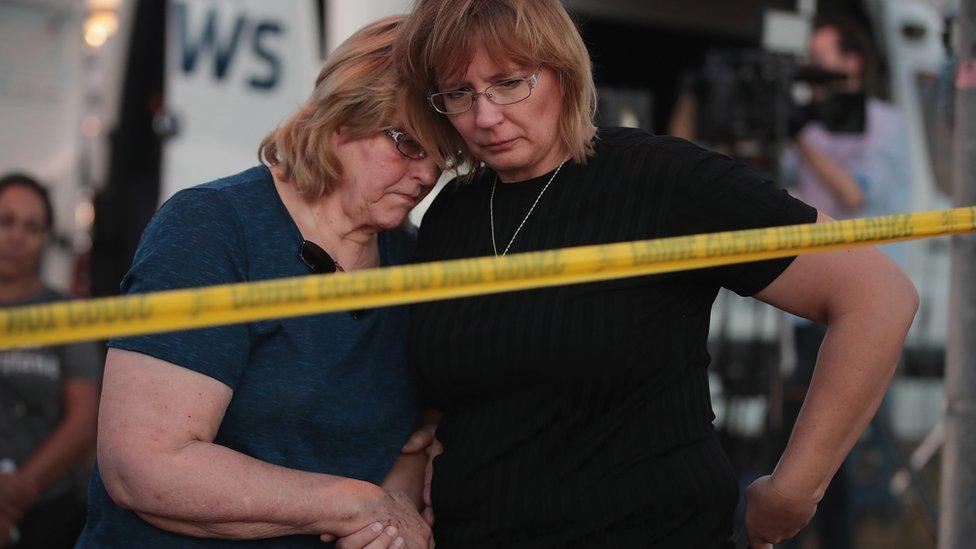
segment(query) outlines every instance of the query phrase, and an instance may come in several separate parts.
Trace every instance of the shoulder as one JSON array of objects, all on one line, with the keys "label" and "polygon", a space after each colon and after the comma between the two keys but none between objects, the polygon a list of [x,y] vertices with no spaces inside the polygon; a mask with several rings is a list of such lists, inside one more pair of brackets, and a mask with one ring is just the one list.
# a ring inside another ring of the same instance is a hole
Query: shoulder
[{"label": "shoulder", "polygon": [[483,169],[481,173],[470,176],[458,176],[447,182],[434,199],[423,217],[422,227],[441,219],[449,212],[462,216],[477,204],[483,204],[483,200],[478,199],[484,194],[486,186],[490,184],[491,177]]},{"label": "shoulder", "polygon": [[267,167],[259,166],[235,175],[181,190],[165,201],[153,217],[143,234],[133,262],[134,267],[149,257],[163,257],[182,262],[191,261],[195,258],[208,262],[217,256],[233,257],[239,255],[245,248],[245,227],[260,222],[259,216],[251,215],[254,208],[267,209],[269,185],[273,185]]},{"label": "shoulder", "polygon": [[901,109],[894,104],[875,98],[868,98],[868,116],[872,124],[880,124],[884,126],[880,130],[886,130],[894,127],[898,127],[904,125],[904,118],[902,114]]},{"label": "shoulder", "polygon": [[869,111],[880,113],[886,116],[894,116],[901,117],[901,112],[898,106],[888,101],[873,97],[869,97],[867,100],[867,104]]},{"label": "shoulder", "polygon": [[703,148],[684,139],[666,135],[657,135],[645,130],[629,128],[601,128],[598,135],[595,154],[588,160],[589,170],[599,173],[612,171],[625,177],[629,174],[635,176],[637,180],[645,181],[650,178],[660,183],[677,180],[695,166],[707,160],[724,159],[729,160],[725,156]]},{"label": "shoulder", "polygon": [[868,98],[868,119],[867,136],[868,142],[877,150],[887,151],[889,154],[901,156],[906,158],[907,138],[905,130],[906,123],[902,112],[896,105],[874,98]]},{"label": "shoulder", "polygon": [[273,180],[267,166],[257,166],[236,174],[209,182],[180,190],[162,204],[147,230],[174,229],[178,232],[193,232],[212,231],[216,229],[241,229],[245,217],[255,208],[266,209],[271,197],[269,191],[273,191]]},{"label": "shoulder", "polygon": [[739,163],[724,155],[701,147],[685,139],[666,135],[656,135],[644,130],[628,128],[601,128],[598,139],[596,153],[592,158],[590,169],[598,173],[613,173],[613,178],[631,179],[641,185],[652,182],[661,189],[691,184],[696,181],[711,180],[724,175]]},{"label": "shoulder", "polygon": [[200,213],[211,210],[220,218],[222,213],[230,213],[227,208],[233,208],[235,212],[240,207],[263,197],[267,192],[269,185],[273,185],[270,172],[266,166],[258,166],[239,173],[178,191],[160,207],[160,212],[172,210]]},{"label": "shoulder", "polygon": [[389,265],[398,265],[408,262],[412,256],[415,248],[417,236],[417,229],[411,225],[385,231],[382,233]]},{"label": "shoulder", "polygon": [[611,155],[616,156],[629,154],[652,153],[675,158],[688,157],[708,151],[684,139],[666,135],[658,135],[642,129],[630,128],[600,128],[597,136],[595,157],[599,158],[602,155]]}]

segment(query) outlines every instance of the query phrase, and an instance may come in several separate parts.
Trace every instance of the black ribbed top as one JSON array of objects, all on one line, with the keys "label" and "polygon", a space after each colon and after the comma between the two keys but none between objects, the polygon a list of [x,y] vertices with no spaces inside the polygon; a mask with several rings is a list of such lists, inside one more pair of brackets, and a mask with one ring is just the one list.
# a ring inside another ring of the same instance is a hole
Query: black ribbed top
[{"label": "black ribbed top", "polygon": [[[713,420],[706,374],[709,358],[706,347],[711,305],[721,285],[747,296],[762,290],[790,264],[791,258],[730,267],[419,304],[412,311],[409,356],[428,404],[446,413],[437,433],[446,450],[435,462],[433,491],[437,548],[474,547],[646,546],[663,540],[675,526],[716,505],[735,504],[734,480],[721,453],[700,446],[711,437]],[[680,140],[631,129],[605,129],[599,133],[597,154],[584,165],[566,163],[520,231],[509,253],[815,221],[817,212],[728,158]],[[492,255],[488,202],[495,174],[489,170],[470,183],[452,182],[438,197],[424,218],[418,245],[419,262]],[[494,200],[496,237],[501,252],[552,173],[520,183],[497,183]]]}]

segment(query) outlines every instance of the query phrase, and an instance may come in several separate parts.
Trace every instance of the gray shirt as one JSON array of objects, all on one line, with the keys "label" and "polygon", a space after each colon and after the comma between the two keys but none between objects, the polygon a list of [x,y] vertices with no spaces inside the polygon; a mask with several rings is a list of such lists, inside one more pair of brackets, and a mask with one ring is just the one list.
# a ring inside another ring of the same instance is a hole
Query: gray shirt
[{"label": "gray shirt", "polygon": [[[27,348],[0,352],[0,459],[11,459],[19,467],[49,438],[63,418],[62,393],[64,383],[73,379],[85,379],[97,383],[101,372],[101,362],[97,345],[92,342],[66,345]],[[73,470],[46,489],[41,496],[42,500],[53,498],[83,484],[83,472]],[[62,300],[67,297],[46,286],[41,292],[22,302],[2,304],[6,306],[29,305]]]}]

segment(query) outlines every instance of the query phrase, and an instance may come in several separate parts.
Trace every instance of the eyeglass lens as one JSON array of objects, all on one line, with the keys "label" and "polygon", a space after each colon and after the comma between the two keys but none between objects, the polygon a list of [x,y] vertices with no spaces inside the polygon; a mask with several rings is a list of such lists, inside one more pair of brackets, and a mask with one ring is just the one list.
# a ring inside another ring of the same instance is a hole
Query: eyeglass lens
[{"label": "eyeglass lens", "polygon": [[[487,99],[498,105],[508,105],[525,100],[531,93],[531,87],[527,79],[521,78],[504,81],[489,87],[483,93]],[[465,112],[471,108],[476,94],[466,91],[435,93],[431,97],[435,107],[441,112],[451,114]]]},{"label": "eyeglass lens", "polygon": [[418,142],[409,138],[403,138],[397,143],[397,147],[400,153],[409,158],[418,159],[426,158],[426,152]]}]

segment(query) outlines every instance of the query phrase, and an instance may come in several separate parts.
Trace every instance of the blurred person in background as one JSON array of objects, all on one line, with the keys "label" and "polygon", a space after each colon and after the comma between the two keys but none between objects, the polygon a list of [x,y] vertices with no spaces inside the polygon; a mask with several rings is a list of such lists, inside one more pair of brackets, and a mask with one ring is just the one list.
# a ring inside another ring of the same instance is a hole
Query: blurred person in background
[{"label": "blurred person in background", "polygon": [[[841,16],[822,15],[814,23],[810,43],[810,62],[839,76],[829,83],[814,86],[814,103],[802,111],[808,115],[792,121],[793,149],[787,150],[782,162],[785,181],[797,197],[835,218],[868,217],[905,212],[910,209],[909,157],[903,117],[895,106],[876,97],[879,81],[875,49],[867,32],[856,23]],[[795,316],[794,337],[798,363],[785,381],[784,402],[785,436],[799,413],[813,376],[818,354],[827,331],[823,325]],[[811,530],[817,532],[824,547],[845,549],[853,546],[854,536],[853,513],[847,467],[842,464],[827,490]],[[879,247],[898,264],[905,266],[905,244],[894,244]],[[800,538],[788,546],[799,546]]]},{"label": "blurred person in background", "polygon": [[[443,416],[436,433],[444,451],[433,458],[429,494],[436,547],[729,547],[738,481],[715,435],[709,395],[707,339],[711,306],[721,286],[829,325],[814,381],[788,445],[772,473],[759,479],[747,489],[746,532],[753,547],[764,549],[796,534],[814,514],[828,482],[880,404],[917,306],[917,292],[897,266],[873,248],[855,249],[663,275],[417,304],[412,309],[408,349],[421,389]],[[634,129],[594,127],[595,93],[589,54],[572,19],[558,0],[417,0],[398,38],[396,58],[413,100],[404,113],[416,119],[419,138],[444,166],[471,166],[475,171],[448,184],[425,215],[418,242],[417,260],[431,261],[831,220],[740,164],[686,141]]]},{"label": "blurred person in background", "polygon": [[[0,547],[57,549],[72,546],[84,523],[84,486],[90,452],[94,445],[97,402],[97,387],[101,366],[96,345],[91,343],[27,348],[0,352]],[[40,304],[67,299],[65,295],[45,285],[40,276],[41,257],[53,227],[53,213],[48,191],[30,176],[13,173],[0,179],[0,307]]]},{"label": "blurred person in background", "polygon": [[[427,548],[430,529],[418,513],[426,454],[400,452],[418,418],[419,405],[405,359],[406,308],[392,308],[281,319],[110,340],[106,363],[98,432],[97,465],[90,487],[90,513],[78,547],[322,547],[322,541],[338,538],[341,548]],[[260,144],[261,166],[177,193],[161,207],[145,231],[132,266],[121,285],[125,294],[358,270],[404,263],[412,253],[413,233],[403,227],[409,211],[432,189],[440,170],[405,129],[399,116],[399,94],[390,51],[401,18],[391,17],[366,26],[340,45],[327,61],[306,104]]]},{"label": "blurred person in background", "polygon": [[[784,176],[798,197],[835,218],[866,217],[908,211],[910,192],[907,137],[904,120],[897,107],[877,97],[879,82],[875,48],[867,32],[856,23],[840,16],[824,15],[816,18],[810,43],[810,62],[838,76],[829,83],[813,85],[813,104],[791,122],[794,148],[784,156]],[[883,248],[900,264],[904,262],[899,248]]]}]

